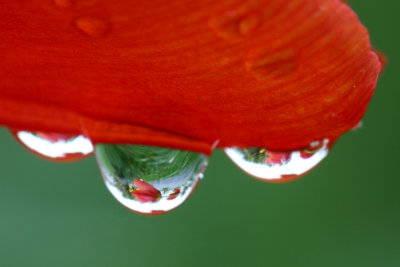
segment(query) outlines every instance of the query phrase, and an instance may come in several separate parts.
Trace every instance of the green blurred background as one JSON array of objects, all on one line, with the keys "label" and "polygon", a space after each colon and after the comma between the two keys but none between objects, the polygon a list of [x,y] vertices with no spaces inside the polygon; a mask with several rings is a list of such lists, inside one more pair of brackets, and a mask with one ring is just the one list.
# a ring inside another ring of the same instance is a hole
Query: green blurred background
[{"label": "green blurred background", "polygon": [[71,164],[58,164],[44,161],[27,152],[15,142],[5,129],[0,130],[0,160],[3,170],[0,181],[0,266],[400,266],[400,183],[399,160],[400,114],[399,110],[400,54],[400,0],[351,0],[350,4],[370,31],[372,43],[389,57],[389,63],[378,84],[375,95],[363,120],[363,129],[345,135],[336,145],[326,160],[314,171],[302,179],[288,184],[267,184],[248,177],[233,165],[220,150],[213,154],[206,173],[195,194],[182,206],[171,213],[156,217],[146,217],[131,213],[114,200],[105,187],[93,158]]}]

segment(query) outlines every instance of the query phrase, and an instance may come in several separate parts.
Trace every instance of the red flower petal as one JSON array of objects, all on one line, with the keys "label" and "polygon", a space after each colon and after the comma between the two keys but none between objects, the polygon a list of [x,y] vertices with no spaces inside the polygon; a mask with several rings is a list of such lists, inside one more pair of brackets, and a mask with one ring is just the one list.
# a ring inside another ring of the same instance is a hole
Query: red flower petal
[{"label": "red flower petal", "polygon": [[94,142],[150,144],[209,152],[215,141],[219,140],[218,146],[263,147],[273,150],[289,150],[307,146],[312,141],[327,138],[336,138],[353,127],[361,118],[373,93],[381,65],[376,54],[372,52],[367,32],[349,6],[337,0],[265,0],[241,1],[237,0],[203,1],[182,0],[164,1],[104,0],[90,1],[45,0],[41,1],[1,1],[0,6],[0,58],[0,124],[28,130],[59,132],[69,134],[86,133]]}]

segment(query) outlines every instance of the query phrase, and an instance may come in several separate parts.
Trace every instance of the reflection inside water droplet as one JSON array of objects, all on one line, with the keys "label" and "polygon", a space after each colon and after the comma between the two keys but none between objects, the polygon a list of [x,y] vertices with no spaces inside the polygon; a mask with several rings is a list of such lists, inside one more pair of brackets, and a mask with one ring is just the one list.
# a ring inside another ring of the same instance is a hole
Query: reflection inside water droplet
[{"label": "reflection inside water droplet", "polygon": [[29,150],[34,153],[49,159],[54,160],[66,161],[71,160],[77,160],[86,157],[92,153],[93,153],[93,146],[90,140],[82,135],[69,135],[56,133],[40,132],[16,131],[12,131],[14,136]]},{"label": "reflection inside water droplet", "polygon": [[225,152],[228,156],[237,166],[250,175],[266,181],[277,182],[282,182],[298,178],[306,173],[316,166],[327,156],[329,139],[325,139],[321,141],[312,142],[308,148],[292,151],[271,151],[264,148],[257,148],[255,147],[246,149],[230,148],[226,148]]},{"label": "reflection inside water droplet", "polygon": [[205,155],[193,152],[173,149],[148,146],[134,145],[97,145],[95,150],[96,158],[106,185],[109,190],[116,199],[123,205],[133,211],[143,214],[161,214],[169,211],[179,206],[186,200],[196,187],[199,181],[202,177],[207,163],[207,158]]}]

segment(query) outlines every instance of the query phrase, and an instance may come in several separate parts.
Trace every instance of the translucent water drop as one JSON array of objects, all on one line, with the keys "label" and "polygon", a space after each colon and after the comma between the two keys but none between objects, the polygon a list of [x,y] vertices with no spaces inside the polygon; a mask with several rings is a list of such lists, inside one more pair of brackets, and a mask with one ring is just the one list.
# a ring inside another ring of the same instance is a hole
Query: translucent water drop
[{"label": "translucent water drop", "polygon": [[82,135],[69,135],[56,133],[40,132],[16,131],[11,131],[17,140],[21,143],[30,151],[45,158],[58,161],[69,161],[81,159],[88,156],[93,153],[94,148],[90,140]]},{"label": "translucent water drop", "polygon": [[91,17],[81,17],[77,19],[76,18],[75,24],[78,29],[85,34],[91,37],[100,37],[104,35],[109,31],[110,27],[109,23],[103,20]]},{"label": "translucent water drop", "polygon": [[116,199],[124,206],[133,211],[141,214],[150,215],[161,214],[172,210],[180,205],[189,197],[196,187],[204,172],[208,159],[205,155],[193,152],[166,148],[136,145],[105,145],[96,145],[95,152],[98,164],[107,188]]},{"label": "translucent water drop", "polygon": [[312,142],[308,148],[292,151],[271,151],[264,148],[257,148],[255,147],[246,149],[230,148],[226,148],[225,152],[228,156],[237,166],[250,175],[262,180],[272,182],[284,182],[298,178],[305,174],[315,167],[327,156],[329,150],[328,146],[329,140],[325,139],[321,141]]}]

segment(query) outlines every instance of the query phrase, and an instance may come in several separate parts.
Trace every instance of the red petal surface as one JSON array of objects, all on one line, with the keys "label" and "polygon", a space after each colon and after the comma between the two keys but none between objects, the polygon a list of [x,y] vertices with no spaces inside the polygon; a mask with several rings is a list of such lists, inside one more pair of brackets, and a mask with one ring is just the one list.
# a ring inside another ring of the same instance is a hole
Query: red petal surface
[{"label": "red petal surface", "polygon": [[0,124],[29,130],[59,132],[69,134],[85,133],[96,143],[139,143],[174,147],[208,153],[215,142],[219,140],[218,146],[265,147],[272,150],[295,149],[308,146],[312,141],[338,137],[359,122],[373,93],[381,65],[376,54],[372,52],[367,31],[350,8],[338,0],[202,0],[156,0],[152,1],[132,0],[6,0],[0,2]]}]

